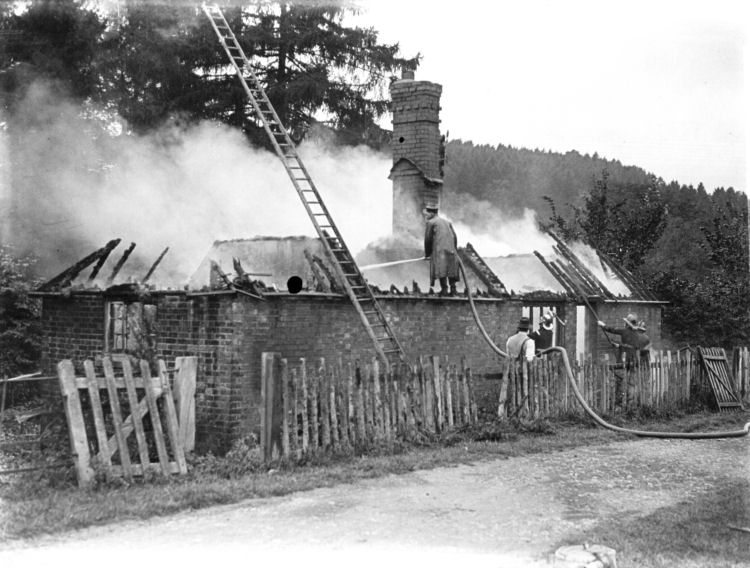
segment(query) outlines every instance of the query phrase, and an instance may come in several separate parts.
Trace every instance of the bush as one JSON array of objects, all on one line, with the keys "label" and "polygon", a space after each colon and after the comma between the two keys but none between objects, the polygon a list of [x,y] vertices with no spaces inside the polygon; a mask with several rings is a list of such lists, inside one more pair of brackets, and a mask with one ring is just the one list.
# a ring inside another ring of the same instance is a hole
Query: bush
[{"label": "bush", "polygon": [[[15,258],[7,247],[0,247],[0,377],[12,377],[38,370],[41,342],[41,335],[39,321],[39,302],[28,295],[38,283],[29,276],[29,270],[34,261],[30,258]],[[27,385],[15,389],[16,394],[28,390],[29,396],[33,395],[33,388]]]}]

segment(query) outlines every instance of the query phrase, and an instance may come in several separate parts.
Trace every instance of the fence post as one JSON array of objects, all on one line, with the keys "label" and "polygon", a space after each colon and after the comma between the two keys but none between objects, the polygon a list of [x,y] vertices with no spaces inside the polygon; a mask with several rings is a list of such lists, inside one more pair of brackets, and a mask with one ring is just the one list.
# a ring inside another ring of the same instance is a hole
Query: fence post
[{"label": "fence post", "polygon": [[298,433],[299,429],[298,423],[299,411],[299,406],[298,402],[299,398],[299,383],[296,369],[292,368],[291,371],[292,405],[291,436],[290,440],[291,444],[291,451],[295,458],[295,459],[300,459],[299,443]]},{"label": "fence post", "polygon": [[74,366],[70,360],[63,360],[57,364],[58,376],[63,396],[64,406],[71,437],[71,449],[74,457],[79,486],[84,487],[88,486],[94,479],[94,471],[90,463],[90,455],[80,399],[75,380]]},{"label": "fence post", "polygon": [[282,431],[281,446],[282,456],[287,460],[290,455],[290,444],[289,437],[290,433],[289,422],[289,413],[290,409],[289,400],[289,383],[287,359],[282,357],[281,362],[281,391],[282,413],[282,419],[281,423]]},{"label": "fence post", "polygon": [[309,451],[310,435],[309,412],[309,399],[306,358],[299,358],[300,370],[301,389],[302,417],[302,450],[303,454],[307,454]]},{"label": "fence post", "polygon": [[280,354],[276,352],[262,352],[261,410],[261,446],[264,458],[267,461],[271,459],[273,455],[273,447],[275,442],[280,442],[279,437],[280,432],[274,432],[274,406],[276,374],[276,360],[280,358]]},{"label": "fence post", "polygon": [[372,404],[373,408],[373,423],[375,439],[381,439],[383,434],[383,405],[381,396],[380,379],[380,366],[378,357],[374,357],[372,360],[372,374],[373,396],[373,400]]},{"label": "fence post", "polygon": [[330,449],[331,444],[331,434],[330,419],[328,374],[326,370],[325,362],[324,358],[319,358],[318,363],[317,377],[318,385],[318,397],[320,408],[321,445],[324,450]]},{"label": "fence post", "polygon": [[[509,391],[511,390],[511,381],[513,380],[511,376],[511,370],[513,367],[513,363],[507,358],[505,362],[503,376],[501,380],[500,391],[498,398],[498,408],[497,413],[498,417],[501,421],[507,418],[507,402],[510,395],[512,401],[512,395]],[[457,403],[459,399],[458,391],[456,391],[457,397],[456,395]]]},{"label": "fence post", "polygon": [[312,454],[320,451],[320,435],[319,412],[319,398],[320,378],[316,367],[310,378],[310,416],[311,438],[310,442]]},{"label": "fence post", "polygon": [[337,395],[338,391],[337,386],[336,365],[331,365],[331,367],[328,371],[327,374],[329,381],[328,389],[331,442],[334,449],[338,449],[340,445],[338,413]]},{"label": "fence post", "polygon": [[442,391],[442,384],[443,380],[441,376],[439,357],[432,355],[429,358],[432,368],[434,397],[433,401],[437,408],[437,419],[436,428],[438,432],[443,431],[445,426],[444,415]]},{"label": "fence post", "polygon": [[188,357],[179,357],[175,358],[174,394],[179,422],[179,433],[185,452],[193,451],[195,446],[195,403],[197,368],[197,357],[192,356]]},{"label": "fence post", "polygon": [[355,380],[356,396],[356,414],[357,436],[357,442],[361,445],[365,445],[367,429],[367,425],[364,396],[365,382],[359,362],[357,362],[355,372],[356,382]]},{"label": "fence post", "polygon": [[444,378],[445,398],[446,416],[449,429],[454,427],[453,399],[452,396],[452,386],[456,373],[456,364],[450,366],[449,370],[446,373]]},{"label": "fence post", "polygon": [[355,408],[354,373],[351,360],[348,359],[346,367],[346,389],[347,423],[349,431],[348,432],[350,443],[353,447],[356,443],[357,439],[356,433]]}]

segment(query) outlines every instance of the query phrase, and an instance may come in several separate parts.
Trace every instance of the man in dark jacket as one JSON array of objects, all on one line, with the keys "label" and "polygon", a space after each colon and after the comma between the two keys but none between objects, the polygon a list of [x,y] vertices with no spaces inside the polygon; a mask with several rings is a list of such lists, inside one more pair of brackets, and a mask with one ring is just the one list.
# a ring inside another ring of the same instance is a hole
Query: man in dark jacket
[{"label": "man in dark jacket", "polygon": [[554,325],[554,315],[549,311],[545,311],[542,317],[538,330],[529,333],[529,337],[535,341],[537,351],[541,351],[551,347],[553,343]]},{"label": "man in dark jacket", "polygon": [[618,356],[621,361],[622,353],[625,353],[625,364],[626,376],[622,377],[616,373],[615,392],[615,400],[617,404],[621,404],[626,407],[629,400],[633,400],[633,390],[636,384],[637,368],[647,369],[650,362],[650,353],[648,348],[651,342],[645,331],[645,326],[638,322],[636,315],[631,313],[624,320],[625,326],[621,328],[608,327],[603,321],[597,321],[598,325],[605,331],[620,336],[619,352]]},{"label": "man in dark jacket", "polygon": [[438,216],[438,209],[433,207],[427,207],[424,211],[426,226],[424,242],[425,257],[430,259],[430,286],[434,286],[435,280],[439,281],[441,289],[440,296],[456,295],[456,284],[459,279],[459,272],[457,250],[457,238],[454,230],[450,222]]},{"label": "man in dark jacket", "polygon": [[605,331],[620,336],[621,342],[619,346],[621,353],[624,352],[626,357],[626,367],[631,368],[637,365],[649,364],[649,348],[651,342],[649,337],[645,332],[645,326],[639,324],[636,315],[632,313],[622,320],[626,323],[623,328],[615,328],[607,326],[604,321],[598,321],[598,325]]}]

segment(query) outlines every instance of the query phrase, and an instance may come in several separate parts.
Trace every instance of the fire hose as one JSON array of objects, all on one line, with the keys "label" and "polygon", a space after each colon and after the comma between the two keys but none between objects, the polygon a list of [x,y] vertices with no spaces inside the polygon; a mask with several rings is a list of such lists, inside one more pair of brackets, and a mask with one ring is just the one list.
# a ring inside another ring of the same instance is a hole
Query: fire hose
[{"label": "fire hose", "polygon": [[[560,353],[564,364],[569,383],[577,400],[586,412],[599,426],[616,432],[643,437],[666,439],[704,439],[737,438],[750,435],[750,422],[746,423],[742,429],[729,431],[703,432],[666,432],[637,430],[616,426],[604,420],[588,405],[579,389],[570,364],[567,352],[563,347],[554,346],[540,352],[540,355],[556,352]],[[509,358],[508,354],[501,350],[492,340],[481,322],[469,288],[463,264],[459,259],[458,265],[475,322],[483,337],[490,347],[501,357]]]}]

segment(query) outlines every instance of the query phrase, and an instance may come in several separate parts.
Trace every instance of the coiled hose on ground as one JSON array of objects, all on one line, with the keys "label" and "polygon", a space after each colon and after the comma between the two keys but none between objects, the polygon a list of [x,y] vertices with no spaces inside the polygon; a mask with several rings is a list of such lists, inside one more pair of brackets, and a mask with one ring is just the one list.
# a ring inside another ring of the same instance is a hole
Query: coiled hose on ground
[{"label": "coiled hose on ground", "polygon": [[[586,402],[577,385],[569,360],[567,352],[563,347],[554,346],[541,351],[541,355],[556,352],[560,353],[566,370],[567,377],[576,398],[585,411],[596,423],[602,427],[616,432],[643,437],[666,439],[689,439],[693,440],[700,439],[737,438],[750,435],[750,422],[746,423],[742,429],[729,431],[703,432],[666,432],[637,430],[615,426],[601,418]],[[504,358],[509,358],[508,354],[501,350],[492,340],[481,322],[468,285],[463,264],[459,258],[459,268],[474,319],[477,326],[488,345],[499,355]]]}]

